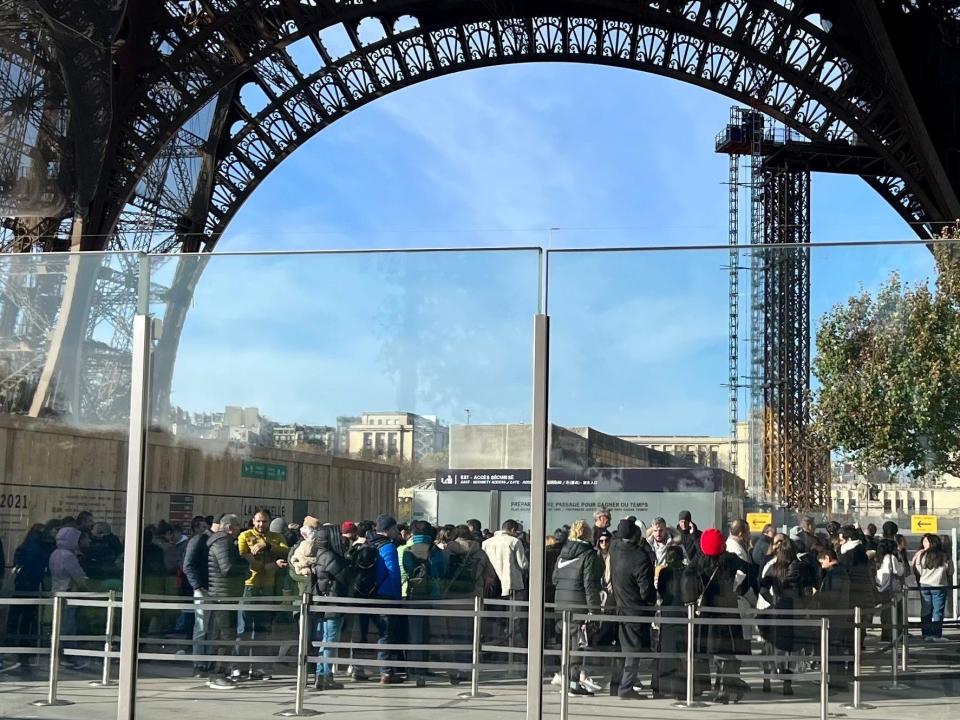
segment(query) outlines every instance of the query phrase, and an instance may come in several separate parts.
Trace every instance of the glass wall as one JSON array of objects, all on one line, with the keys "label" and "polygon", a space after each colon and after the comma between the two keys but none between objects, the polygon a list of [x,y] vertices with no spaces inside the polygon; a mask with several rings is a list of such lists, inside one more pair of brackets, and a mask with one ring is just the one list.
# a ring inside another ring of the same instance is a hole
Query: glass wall
[{"label": "glass wall", "polygon": [[[152,426],[148,449],[141,615],[138,717],[162,717],[170,712],[161,694],[172,686],[198,700],[231,693],[281,708],[295,704],[292,683],[306,683],[306,710],[350,707],[353,714],[420,713],[424,699],[470,693],[475,642],[483,664],[480,688],[496,684],[498,696],[522,709],[525,701],[525,529],[529,516],[533,318],[538,309],[540,251],[506,251],[151,257],[151,283],[166,289],[151,309],[164,325],[154,351]],[[237,717],[259,717],[265,705],[238,706]],[[487,603],[478,630],[474,632],[475,600]],[[298,676],[298,656],[305,650],[308,661]]]},{"label": "glass wall", "polygon": [[[956,689],[952,629],[941,630],[933,605],[945,599],[946,628],[955,627],[956,512],[948,509],[960,492],[943,450],[953,442],[955,291],[951,290],[952,248],[941,246],[940,286],[931,249],[921,244],[744,250],[732,259],[728,248],[548,253],[548,312],[551,318],[550,410],[553,438],[547,502],[548,539],[547,586],[557,603],[554,614],[571,613],[552,639],[555,651],[569,635],[568,677],[554,676],[554,684],[568,687],[570,716],[593,716],[600,695],[677,702],[744,703],[770,703],[791,695],[791,710],[812,718],[824,707],[855,702],[853,608],[862,610],[862,701],[901,709]],[[910,567],[927,531],[944,550],[929,562],[945,572]],[[685,623],[699,605],[692,658]],[[827,664],[821,662],[821,620],[828,619]],[[730,266],[735,269],[735,324],[730,323]],[[903,678],[892,678],[894,663],[913,692],[905,699]],[[897,627],[907,610],[910,634]]]},{"label": "glass wall", "polygon": [[[119,597],[123,552],[127,442],[129,417],[132,322],[138,306],[140,258],[132,254],[89,254],[79,255],[53,254],[0,257],[0,459],[0,594],[1,716],[20,716],[33,701],[86,702],[92,711],[115,715],[116,688],[90,688],[88,682],[116,679],[116,659],[103,662],[105,648],[115,656],[118,649],[119,613],[109,606],[111,596]],[[51,692],[51,645],[58,655],[53,667],[56,692]]]},{"label": "glass wall", "polygon": [[[46,716],[30,702],[71,701],[70,717],[114,716],[117,669],[133,318],[139,306],[155,317],[142,525],[136,715],[146,718],[196,711],[251,717],[286,711],[421,716],[423,712],[526,713],[528,691],[542,683],[543,716],[662,715],[693,703],[779,705],[800,718],[871,704],[903,717],[956,715],[957,551],[958,303],[952,246],[914,243],[750,249],[639,249],[549,252],[543,279],[539,249],[510,250],[177,256],[55,255],[5,257],[0,264],[0,528],[5,569],[0,597],[0,716]],[[547,496],[532,498],[534,315],[550,314]],[[546,536],[530,538],[532,500],[545,501]],[[544,645],[530,645],[528,615],[544,613]],[[527,678],[529,652],[544,654],[543,678]],[[530,556],[544,552],[544,577],[529,578]],[[526,598],[542,581],[546,605],[530,609]]]}]

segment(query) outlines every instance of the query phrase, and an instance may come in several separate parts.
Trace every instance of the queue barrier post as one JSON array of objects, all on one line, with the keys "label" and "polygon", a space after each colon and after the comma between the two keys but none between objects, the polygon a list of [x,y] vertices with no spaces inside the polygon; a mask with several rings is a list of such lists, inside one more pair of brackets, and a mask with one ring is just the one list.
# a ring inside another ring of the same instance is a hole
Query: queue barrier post
[{"label": "queue barrier post", "polygon": [[560,672],[562,680],[560,694],[560,720],[568,720],[569,705],[570,663],[571,610],[564,610],[562,613],[561,630],[562,634],[561,641],[561,655]]},{"label": "queue barrier post", "polygon": [[56,594],[53,599],[49,673],[48,692],[46,699],[34,701],[32,705],[39,707],[72,705],[72,702],[57,697],[57,690],[61,643],[61,627],[63,611],[66,600],[62,595]]},{"label": "queue barrier post", "polygon": [[696,609],[693,603],[687,605],[687,633],[686,670],[686,701],[673,703],[673,707],[684,708],[695,708],[708,707],[707,703],[699,702],[694,700],[695,690],[695,631]]},{"label": "queue barrier post", "polygon": [[892,677],[890,683],[879,687],[884,690],[891,690],[896,691],[908,689],[911,687],[907,684],[899,682],[899,672],[898,651],[899,639],[898,635],[899,631],[899,614],[896,602],[891,604],[891,620],[893,636],[891,646],[891,667]]},{"label": "queue barrier post", "polygon": [[88,684],[93,687],[109,687],[118,684],[111,679],[111,661],[110,654],[112,650],[114,619],[115,621],[115,613],[116,591],[111,589],[108,593],[108,603],[106,615],[105,630],[104,655],[103,661],[102,676],[99,681],[92,681]]},{"label": "queue barrier post", "polygon": [[304,696],[307,679],[307,667],[310,643],[310,605],[311,597],[310,593],[304,593],[301,598],[300,609],[296,682],[294,708],[283,710],[274,714],[279,717],[310,717],[322,714],[321,712],[304,708]]},{"label": "queue barrier post", "polygon": [[461,693],[457,696],[462,699],[472,699],[493,697],[492,694],[479,691],[479,678],[481,659],[481,626],[482,598],[478,596],[474,598],[471,674],[471,690],[465,693]]},{"label": "queue barrier post", "polygon": [[854,649],[853,672],[854,676],[853,683],[853,697],[851,703],[842,705],[842,709],[853,710],[872,710],[876,707],[861,702],[861,672],[863,631],[862,622],[862,609],[859,605],[854,607]]},{"label": "queue barrier post", "polygon": [[898,630],[901,634],[902,643],[901,656],[901,671],[905,673],[908,672],[908,649],[909,627],[909,621],[907,589],[904,587],[901,591],[901,598],[902,618]]}]

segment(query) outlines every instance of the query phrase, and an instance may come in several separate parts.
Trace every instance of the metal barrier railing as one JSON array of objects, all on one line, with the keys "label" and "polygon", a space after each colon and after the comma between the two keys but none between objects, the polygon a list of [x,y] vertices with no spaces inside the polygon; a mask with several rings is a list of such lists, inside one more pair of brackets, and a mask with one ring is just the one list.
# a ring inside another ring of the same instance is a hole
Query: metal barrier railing
[{"label": "metal barrier railing", "polygon": [[[297,604],[290,595],[253,598],[206,598],[184,602],[170,602],[168,596],[144,596],[140,610],[190,610],[199,609],[260,612],[299,612],[296,665],[297,687],[294,708],[283,712],[285,716],[305,717],[317,713],[303,706],[308,663],[330,663],[330,658],[311,654],[311,648],[470,652],[470,661],[389,660],[390,667],[432,670],[469,670],[471,677],[470,691],[458,694],[463,699],[491,697],[480,689],[480,671],[509,670],[512,664],[482,663],[482,653],[501,653],[510,656],[528,654],[529,648],[483,644],[483,619],[506,619],[512,622],[528,616],[525,601],[472,598],[440,600],[398,601],[303,596]],[[60,655],[103,659],[102,678],[88,684],[99,687],[111,686],[111,660],[120,656],[113,650],[115,611],[121,605],[117,591],[105,593],[59,593],[52,597],[0,598],[0,605],[28,605],[53,606],[49,648],[3,647],[0,652],[50,656],[47,697],[34,703],[40,707],[72,704],[58,695]],[[665,653],[602,652],[569,648],[573,621],[634,622],[687,625],[686,650],[681,655],[686,661],[686,698],[676,706],[688,708],[703,707],[695,699],[696,627],[711,624],[751,627],[758,624],[758,617],[740,617],[740,608],[701,608],[710,617],[697,617],[694,606],[652,608],[649,616],[591,615],[552,603],[547,606],[561,618],[561,650],[545,650],[544,655],[559,656],[562,676],[561,713],[565,719],[569,701],[568,681],[571,657],[666,657]],[[395,644],[312,641],[311,618],[318,612],[332,612],[348,615],[380,615],[464,618],[473,620],[470,644]],[[878,626],[864,620],[861,607],[849,611],[816,611],[817,619],[811,618],[811,610],[766,610],[762,625],[771,626],[820,628],[820,654],[808,660],[820,659],[821,717],[825,717],[827,702],[830,616],[853,616],[853,656],[834,656],[834,661],[853,661],[853,699],[844,709],[865,710],[874,708],[862,701],[864,629]],[[104,635],[62,635],[62,619],[66,606],[102,608],[106,609]],[[890,602],[894,638],[890,645],[890,683],[882,689],[899,690],[909,687],[898,680],[900,671],[907,671],[907,640],[901,627],[897,600]],[[226,656],[138,652],[138,659],[180,662],[217,662]],[[102,651],[63,647],[63,642],[103,641]],[[243,663],[273,662],[284,659],[283,655],[243,656]],[[778,661],[783,657],[750,654],[734,657],[755,662]],[[279,646],[277,639],[267,640],[245,640],[243,644],[256,647]],[[383,666],[383,660],[350,658],[354,666]],[[141,638],[140,645],[177,642],[170,639]],[[236,645],[236,641],[202,640],[204,646]],[[664,616],[667,612],[682,611],[686,616]],[[502,607],[507,610],[488,610],[485,606]],[[870,609],[872,616],[883,607]],[[906,599],[907,588],[898,600]]]}]

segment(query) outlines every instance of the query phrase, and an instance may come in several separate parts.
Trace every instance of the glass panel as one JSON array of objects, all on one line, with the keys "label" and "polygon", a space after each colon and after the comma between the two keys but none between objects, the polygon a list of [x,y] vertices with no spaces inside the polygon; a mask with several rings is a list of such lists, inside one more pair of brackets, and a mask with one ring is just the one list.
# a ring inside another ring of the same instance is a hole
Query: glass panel
[{"label": "glass panel", "polygon": [[[166,689],[179,688],[217,713],[226,690],[253,703],[233,706],[236,717],[257,717],[293,705],[299,639],[309,643],[307,708],[328,711],[348,705],[358,717],[421,711],[425,698],[454,702],[470,685],[474,640],[482,643],[479,689],[495,684],[497,695],[521,710],[525,702],[525,550],[521,533],[529,514],[532,327],[538,304],[539,251],[440,252],[152,257],[154,283],[172,289],[152,309],[165,325],[154,354],[153,433],[150,438],[140,643],[139,718],[167,717]],[[477,637],[473,617],[475,596],[489,602]],[[300,611],[303,591],[317,594],[306,615]],[[510,519],[508,535],[487,538]]]},{"label": "glass panel", "polygon": [[[0,670],[0,717],[26,716],[30,702],[49,698],[51,637],[56,623],[61,644],[54,697],[71,702],[90,696],[88,682],[116,675],[116,666],[104,668],[103,653],[106,642],[115,653],[118,649],[119,613],[107,611],[108,593],[120,593],[123,545],[132,319],[137,307],[140,256],[131,254],[60,254],[0,256],[0,548],[0,589],[0,654],[5,662]],[[96,705],[107,715],[114,713],[116,689],[96,690]],[[56,614],[53,595],[59,596]]]},{"label": "glass panel", "polygon": [[[550,413],[553,422],[547,515],[564,545],[548,538],[547,586],[560,606],[573,610],[567,630],[572,653],[568,685],[574,693],[687,696],[686,603],[702,600],[705,623],[696,628],[694,689],[701,700],[759,702],[795,692],[793,712],[817,717],[821,697],[820,620],[829,619],[829,704],[852,701],[853,608],[862,608],[865,629],[863,699],[893,712],[925,705],[940,707],[958,689],[953,678],[930,683],[912,675],[910,700],[885,693],[893,665],[955,672],[958,658],[920,637],[941,632],[928,615],[945,600],[945,637],[953,640],[956,590],[951,577],[923,603],[909,563],[922,543],[917,521],[939,536],[944,555],[932,555],[927,582],[947,560],[955,564],[956,530],[952,457],[956,457],[953,345],[958,319],[949,271],[937,289],[934,257],[927,246],[920,244],[766,249],[739,253],[739,300],[734,300],[738,366],[730,370],[729,249],[549,253],[548,308],[551,319]],[[779,555],[767,556],[770,539],[760,535],[766,525],[785,534]],[[907,661],[893,613],[902,618],[906,606],[910,623]],[[594,716],[596,705],[570,702],[570,717]],[[587,609],[592,613],[587,654],[578,651]],[[562,627],[547,638],[555,672]],[[752,304],[751,267],[765,284]],[[903,510],[927,509],[938,518],[924,520]],[[558,695],[550,695],[546,714],[559,713]],[[824,550],[839,553],[837,570]],[[633,653],[624,672],[624,652]]]}]

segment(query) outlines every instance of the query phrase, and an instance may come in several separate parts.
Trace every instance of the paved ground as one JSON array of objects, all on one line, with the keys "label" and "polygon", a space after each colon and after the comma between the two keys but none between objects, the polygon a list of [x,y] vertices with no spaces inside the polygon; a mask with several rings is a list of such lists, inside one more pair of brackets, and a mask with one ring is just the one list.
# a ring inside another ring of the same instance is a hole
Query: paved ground
[{"label": "paved ground", "polygon": [[[493,694],[491,698],[464,700],[457,695],[470,689],[468,683],[453,687],[439,677],[420,690],[410,685],[388,686],[347,681],[343,690],[323,693],[306,692],[306,707],[327,714],[350,713],[350,720],[419,720],[438,717],[448,720],[521,720],[525,712],[525,689],[522,680],[496,680],[485,674],[480,690]],[[877,707],[872,710],[854,711],[840,708],[852,699],[850,693],[831,695],[831,715],[882,720],[960,720],[960,635],[953,633],[951,642],[936,646],[915,641],[911,645],[908,673],[901,678],[910,688],[894,692],[882,688],[890,682],[889,656],[875,637],[869,637],[865,657],[864,677],[874,678],[863,683],[862,700]],[[137,717],[146,720],[172,720],[182,715],[191,719],[238,720],[267,718],[294,705],[292,665],[280,666],[283,676],[271,681],[241,683],[236,690],[220,691],[209,689],[202,681],[184,676],[189,665],[164,662],[142,663]],[[819,687],[815,676],[795,680],[796,696],[783,698],[775,681],[771,695],[760,692],[759,666],[747,663],[742,675],[754,689],[739,705],[718,705],[697,709],[675,709],[669,700],[622,701],[605,696],[570,698],[570,720],[664,719],[700,717],[706,720],[805,720],[819,717]],[[0,719],[106,720],[116,716],[116,688],[92,688],[88,682],[99,677],[99,661],[94,661],[85,673],[61,669],[58,696],[74,704],[62,707],[34,707],[31,702],[47,697],[46,668],[37,668],[36,681],[24,682],[12,672],[0,672]],[[544,717],[559,719],[559,694],[557,688],[546,685]]]},{"label": "paved ground", "polygon": [[[526,709],[522,682],[485,683],[481,689],[492,694],[492,698],[463,700],[457,694],[469,689],[468,685],[453,687],[437,678],[422,689],[404,685],[384,687],[378,684],[346,682],[343,690],[323,693],[307,692],[306,707],[327,714],[348,713],[351,719],[423,720],[435,717],[455,717],[459,720],[505,720],[522,717]],[[244,683],[233,691],[216,691],[191,678],[176,679],[147,677],[141,680],[137,717],[146,720],[170,720],[177,717],[228,719],[266,718],[293,705],[293,684],[290,678]],[[607,696],[570,698],[570,719],[668,718],[697,716],[705,720],[776,719],[806,719],[819,717],[819,687],[812,680],[795,682],[796,696],[788,698],[781,697],[776,683],[772,695],[758,692],[759,682],[752,682],[756,689],[738,705],[717,705],[701,709],[674,709],[670,700],[649,700],[626,702]],[[960,716],[960,677],[921,667],[905,678],[911,689],[894,692],[881,690],[879,686],[888,679],[864,684],[863,698],[877,709],[858,712],[840,709],[841,703],[850,701],[849,694],[831,696],[831,715],[888,720],[957,720]],[[29,718],[52,720],[99,720],[115,717],[116,690],[89,687],[86,680],[94,676],[64,671],[58,695],[74,703],[64,707],[33,707],[30,702],[47,696],[44,682],[18,682],[8,676],[0,685],[0,717],[11,720]],[[559,695],[555,687],[545,686],[545,718],[559,718]]]}]

